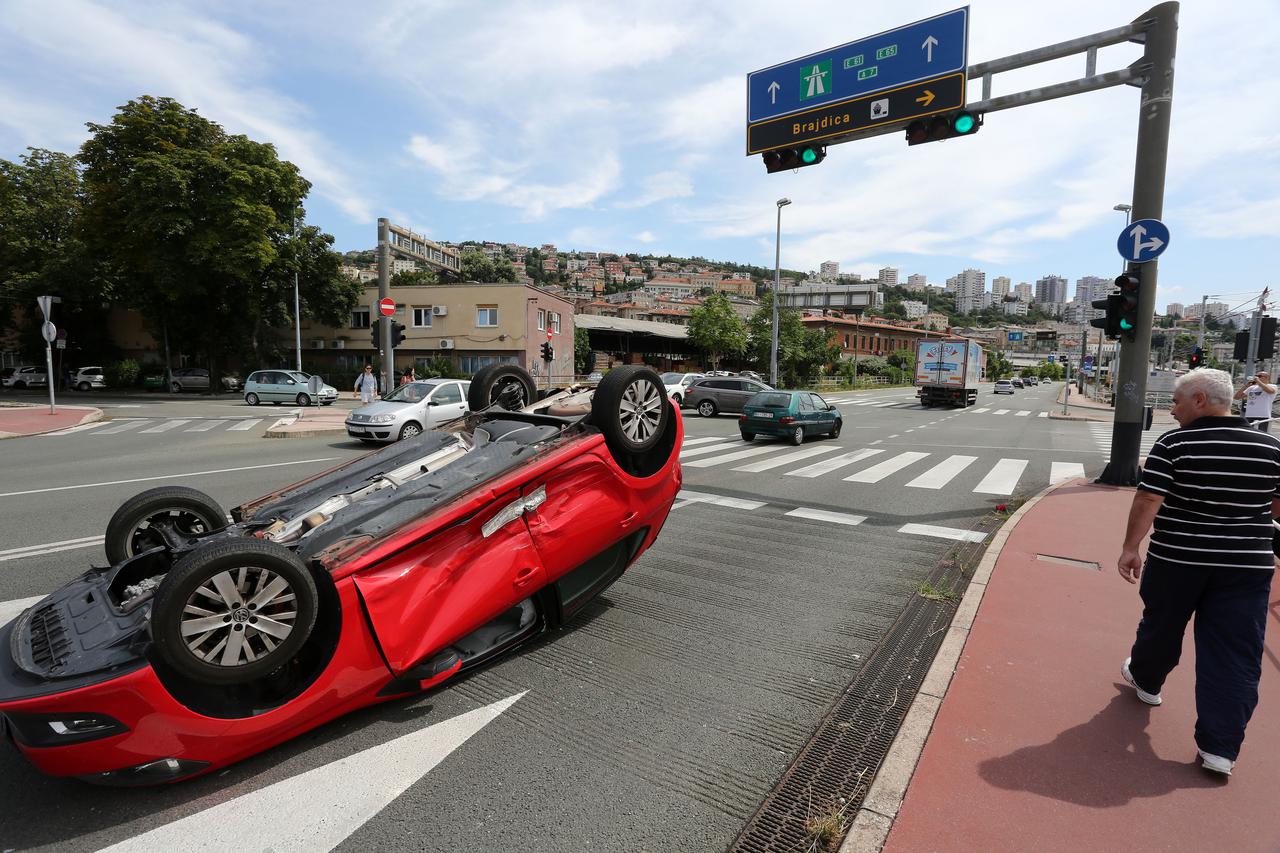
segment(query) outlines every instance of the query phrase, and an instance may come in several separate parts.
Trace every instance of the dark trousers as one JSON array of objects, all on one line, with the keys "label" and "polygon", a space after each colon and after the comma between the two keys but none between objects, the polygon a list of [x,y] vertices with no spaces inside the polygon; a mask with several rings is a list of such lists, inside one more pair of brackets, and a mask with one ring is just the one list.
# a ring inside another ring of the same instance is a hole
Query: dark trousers
[{"label": "dark trousers", "polygon": [[1168,674],[1178,665],[1186,623],[1195,615],[1196,680],[1195,691],[1197,714],[1195,741],[1202,751],[1233,760],[1237,758],[1249,720],[1257,704],[1272,570],[1193,567],[1148,557],[1139,585],[1144,608],[1131,654],[1130,670],[1136,682],[1147,692],[1159,693]]}]

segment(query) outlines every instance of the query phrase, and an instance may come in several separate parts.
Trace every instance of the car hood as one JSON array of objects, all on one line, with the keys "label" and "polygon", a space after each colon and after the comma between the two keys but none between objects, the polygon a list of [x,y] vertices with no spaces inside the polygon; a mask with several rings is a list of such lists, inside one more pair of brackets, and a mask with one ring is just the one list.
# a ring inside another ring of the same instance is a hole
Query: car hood
[{"label": "car hood", "polygon": [[352,412],[353,415],[357,415],[370,416],[382,414],[400,414],[416,404],[391,401],[379,401],[357,409]]}]

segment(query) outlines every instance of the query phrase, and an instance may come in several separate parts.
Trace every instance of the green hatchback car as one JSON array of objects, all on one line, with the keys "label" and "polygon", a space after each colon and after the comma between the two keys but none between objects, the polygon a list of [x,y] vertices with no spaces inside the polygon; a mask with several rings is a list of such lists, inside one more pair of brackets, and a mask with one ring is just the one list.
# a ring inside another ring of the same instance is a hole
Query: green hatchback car
[{"label": "green hatchback car", "polygon": [[804,391],[771,391],[758,392],[744,403],[744,412],[738,420],[743,441],[752,441],[758,434],[788,439],[793,445],[801,445],[809,435],[827,435],[837,439],[842,427],[842,417],[837,409],[815,393]]}]

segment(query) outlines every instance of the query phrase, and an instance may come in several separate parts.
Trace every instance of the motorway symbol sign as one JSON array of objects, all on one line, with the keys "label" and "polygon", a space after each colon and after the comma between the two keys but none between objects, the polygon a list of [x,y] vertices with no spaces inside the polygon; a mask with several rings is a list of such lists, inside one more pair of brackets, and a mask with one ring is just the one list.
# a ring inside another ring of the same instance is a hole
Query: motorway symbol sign
[{"label": "motorway symbol sign", "polygon": [[1170,231],[1164,223],[1156,219],[1142,219],[1129,224],[1120,234],[1117,241],[1117,247],[1121,256],[1131,262],[1142,263],[1154,260],[1167,248],[1170,238]]},{"label": "motorway symbol sign", "polygon": [[389,317],[394,315],[396,308],[396,304],[393,298],[388,297],[380,300],[378,304],[378,308],[381,315]]},{"label": "motorway symbol sign", "polygon": [[748,125],[771,120],[822,105],[828,105],[967,70],[968,6],[919,21],[836,47],[750,73],[748,77]]},{"label": "motorway symbol sign", "polygon": [[1047,357],[1047,363],[1051,364],[1055,363],[1055,355],[1050,353]]},{"label": "motorway symbol sign", "polygon": [[1025,332],[1007,332],[1007,341],[1012,342],[1023,341]]}]

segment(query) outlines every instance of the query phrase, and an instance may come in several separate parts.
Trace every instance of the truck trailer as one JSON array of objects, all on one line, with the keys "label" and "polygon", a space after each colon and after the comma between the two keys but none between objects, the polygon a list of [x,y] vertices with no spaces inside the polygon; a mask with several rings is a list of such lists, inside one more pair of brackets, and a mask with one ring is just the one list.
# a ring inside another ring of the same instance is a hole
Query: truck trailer
[{"label": "truck trailer", "polygon": [[985,362],[985,353],[979,344],[970,340],[960,339],[924,340],[917,343],[915,384],[918,388],[917,395],[923,407],[927,408],[943,404],[961,408],[976,404],[979,384]]}]

